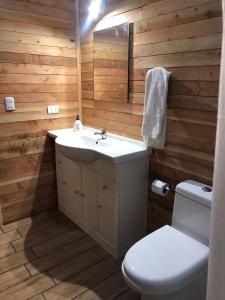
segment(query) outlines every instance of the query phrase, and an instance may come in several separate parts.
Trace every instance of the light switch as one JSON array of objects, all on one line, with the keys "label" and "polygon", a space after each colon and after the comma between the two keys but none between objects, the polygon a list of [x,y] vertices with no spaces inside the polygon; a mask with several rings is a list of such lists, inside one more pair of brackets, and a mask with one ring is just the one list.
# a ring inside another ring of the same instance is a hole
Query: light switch
[{"label": "light switch", "polygon": [[59,112],[59,105],[52,105],[48,106],[48,110],[47,108],[48,114],[58,114]]},{"label": "light switch", "polygon": [[12,97],[9,96],[5,97],[5,110],[8,111],[14,111],[15,109],[15,102],[13,97]]}]

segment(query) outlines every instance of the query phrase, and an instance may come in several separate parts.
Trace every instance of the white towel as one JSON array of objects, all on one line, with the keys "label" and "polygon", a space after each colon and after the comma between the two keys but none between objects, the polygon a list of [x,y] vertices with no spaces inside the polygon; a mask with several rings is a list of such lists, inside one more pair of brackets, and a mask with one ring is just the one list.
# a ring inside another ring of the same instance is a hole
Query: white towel
[{"label": "white towel", "polygon": [[165,147],[166,127],[167,98],[168,88],[168,84],[170,73],[162,67],[158,67],[148,71],[146,76],[145,87],[144,109],[143,116],[142,128],[141,132],[144,138],[145,143],[147,148],[152,147],[161,149]]}]

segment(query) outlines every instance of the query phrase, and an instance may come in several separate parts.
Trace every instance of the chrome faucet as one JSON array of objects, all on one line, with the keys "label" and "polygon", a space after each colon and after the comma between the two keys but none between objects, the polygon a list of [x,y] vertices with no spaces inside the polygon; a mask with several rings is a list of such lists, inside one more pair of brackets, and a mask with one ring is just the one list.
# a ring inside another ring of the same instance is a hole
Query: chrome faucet
[{"label": "chrome faucet", "polygon": [[97,145],[100,140],[105,140],[107,138],[106,129],[102,129],[101,132],[94,132],[94,135],[99,135],[102,137],[98,139],[97,139],[96,143]]}]

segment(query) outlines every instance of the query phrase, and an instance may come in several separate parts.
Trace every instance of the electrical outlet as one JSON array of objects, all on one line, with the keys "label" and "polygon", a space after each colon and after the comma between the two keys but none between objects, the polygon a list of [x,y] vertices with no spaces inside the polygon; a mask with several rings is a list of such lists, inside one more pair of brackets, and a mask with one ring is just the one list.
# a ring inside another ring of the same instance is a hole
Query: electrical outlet
[{"label": "electrical outlet", "polygon": [[5,102],[5,110],[9,112],[10,111],[14,111],[15,109],[15,102],[13,97],[9,96],[8,96],[4,98]]},{"label": "electrical outlet", "polygon": [[48,110],[47,108],[48,114],[58,114],[59,112],[59,105],[52,105],[48,106]]}]

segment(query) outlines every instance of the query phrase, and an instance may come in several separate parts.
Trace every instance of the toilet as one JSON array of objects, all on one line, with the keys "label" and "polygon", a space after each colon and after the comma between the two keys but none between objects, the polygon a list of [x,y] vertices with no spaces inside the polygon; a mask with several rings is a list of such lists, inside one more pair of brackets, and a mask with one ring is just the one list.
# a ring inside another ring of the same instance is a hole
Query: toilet
[{"label": "toilet", "polygon": [[210,213],[212,198],[212,188],[196,181],[189,180],[180,183],[176,186],[174,206],[172,221],[172,226],[167,225],[146,236],[131,247],[126,254],[122,264],[122,272],[125,280],[131,288],[141,294],[141,300],[206,300],[207,269],[209,250],[208,244],[209,240]]}]

